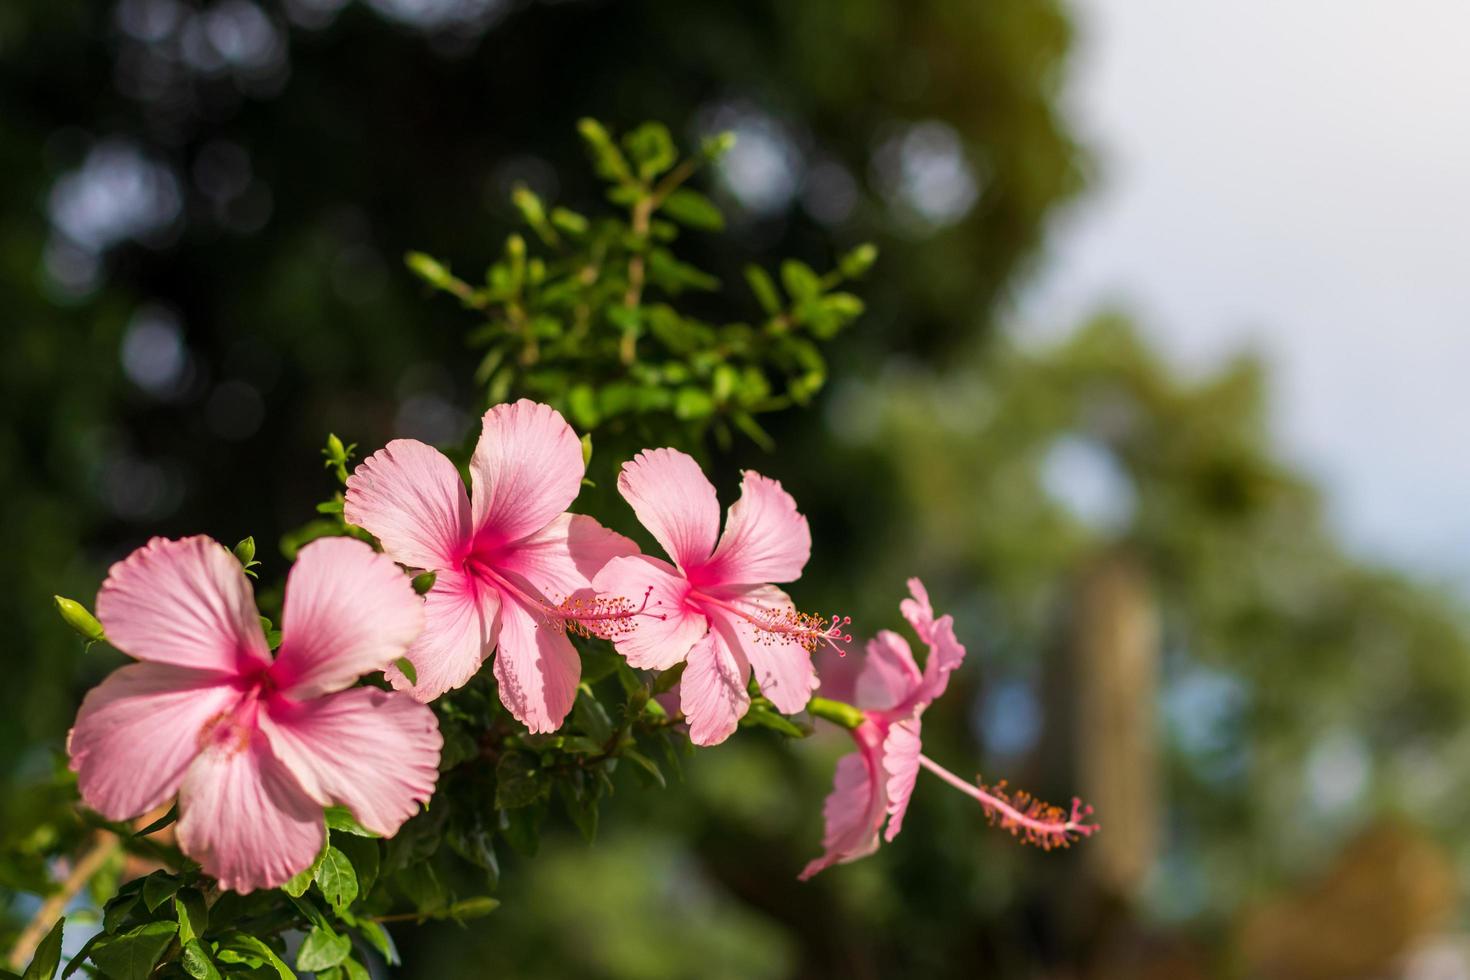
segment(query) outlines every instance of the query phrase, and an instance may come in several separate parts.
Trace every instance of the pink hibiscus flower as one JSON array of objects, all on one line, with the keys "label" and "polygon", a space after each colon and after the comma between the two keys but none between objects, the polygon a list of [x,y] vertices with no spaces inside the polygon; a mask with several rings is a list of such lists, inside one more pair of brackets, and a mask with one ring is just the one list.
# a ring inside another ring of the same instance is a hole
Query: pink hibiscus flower
[{"label": "pink hibiscus flower", "polygon": [[991,788],[966,782],[921,754],[921,718],[926,708],[946,690],[949,674],[960,665],[967,651],[955,638],[952,616],[934,617],[927,592],[917,577],[908,581],[912,598],[901,601],[901,613],[930,651],[922,673],[917,666],[905,638],[885,629],[870,641],[860,666],[848,659],[823,665],[823,692],[834,699],[852,702],[863,711],[864,721],[851,732],[859,750],[838,761],[833,788],[824,805],[824,854],[809,863],[799,876],[804,880],[833,865],[864,857],[878,849],[880,836],[890,842],[899,833],[921,766],[979,802],[989,819],[1029,842],[1047,848],[1067,845],[1074,837],[1091,835],[1097,828],[1083,822],[1092,810],[1074,798],[1070,814],[1020,793],[1008,794],[1003,784]]},{"label": "pink hibiscus flower", "polygon": [[628,625],[632,607],[619,600],[598,601],[590,595],[590,578],[612,557],[637,553],[637,546],[588,517],[565,512],[579,492],[585,469],[580,441],[560,414],[548,406],[523,400],[490,409],[484,417],[482,433],[469,465],[473,493],[468,495],[455,467],[442,453],[417,440],[395,440],[363,462],[347,481],[344,518],[376,535],[388,557],[411,568],[435,571],[437,577],[425,603],[425,629],[407,655],[417,674],[413,683],[394,666],[387,673],[393,686],[425,702],[468,682],[493,651],[501,701],[532,733],[557,730],[572,707],[580,677],[581,660],[565,634],[568,628],[609,635]]},{"label": "pink hibiscus flower", "polygon": [[119,668],[85,697],[67,744],[84,802],[110,820],[131,819],[178,795],[177,841],[223,888],[242,892],[279,885],[310,864],[325,843],[322,808],[345,805],[363,826],[387,837],[432,795],[442,741],[433,712],[406,695],[351,685],[362,675],[381,670],[404,652],[423,626],[422,604],[399,568],[361,542],[345,538],[321,539],[303,548],[286,581],[280,650],[272,658],[242,566],[223,546],[203,536],[175,541],[157,538],[112,568],[97,597],[97,611],[110,643],[141,662]]},{"label": "pink hibiscus flower", "polygon": [[593,580],[597,593],[621,596],[645,596],[657,617],[640,622],[638,629],[614,638],[616,647],[635,668],[662,670],[687,661],[680,683],[680,701],[694,744],[713,745],[730,736],[749,707],[748,678],[753,670],[763,694],[786,714],[804,709],[818,683],[810,654],[819,645],[841,641],[840,623],[796,612],[788,596],[770,583],[797,580],[810,555],[811,541],[807,522],[778,482],[750,471],[744,472],[741,499],[730,507],[723,536],[718,541],[720,514],[715,490],[692,457],[672,449],[644,451],[622,467],[617,488],[675,564],[641,554],[611,559]]}]

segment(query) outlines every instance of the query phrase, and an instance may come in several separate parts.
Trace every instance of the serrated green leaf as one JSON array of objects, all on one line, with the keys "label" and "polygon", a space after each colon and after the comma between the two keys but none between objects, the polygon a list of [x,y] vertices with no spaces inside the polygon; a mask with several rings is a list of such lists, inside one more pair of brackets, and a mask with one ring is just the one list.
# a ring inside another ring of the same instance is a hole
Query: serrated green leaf
[{"label": "serrated green leaf", "polygon": [[22,976],[22,980],[52,980],[60,964],[65,917],[58,919],[38,945],[32,958]]},{"label": "serrated green leaf", "polygon": [[336,911],[345,910],[356,898],[359,892],[357,876],[349,858],[342,850],[333,845],[329,845],[315,873],[315,880],[323,895]]},{"label": "serrated green leaf", "polygon": [[360,934],[384,959],[391,966],[399,964],[399,959],[396,948],[388,932],[380,923],[370,920],[362,920],[356,925]]},{"label": "serrated green leaf", "polygon": [[220,948],[216,955],[219,961],[229,963],[249,962],[253,959],[270,966],[281,980],[297,980],[296,975],[274,950],[259,938],[245,933],[233,933],[220,943]]},{"label": "serrated green leaf", "polygon": [[145,980],[177,933],[178,925],[175,921],[163,920],[144,924],[126,932],[99,942],[91,953],[91,961],[112,980]]},{"label": "serrated green leaf", "polygon": [[296,958],[296,970],[315,972],[334,967],[347,958],[351,951],[351,937],[318,927],[314,927],[303,941]]}]

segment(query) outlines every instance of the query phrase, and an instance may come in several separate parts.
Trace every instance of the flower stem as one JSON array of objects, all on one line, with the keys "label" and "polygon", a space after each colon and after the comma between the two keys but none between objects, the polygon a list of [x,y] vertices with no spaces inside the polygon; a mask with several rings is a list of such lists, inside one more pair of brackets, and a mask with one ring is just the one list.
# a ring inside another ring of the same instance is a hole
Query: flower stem
[{"label": "flower stem", "polygon": [[18,971],[27,964],[38,946],[73,899],[121,848],[121,839],[115,834],[98,830],[92,845],[77,861],[59,889],[44,901],[22,931],[9,953],[8,959],[11,968]]}]

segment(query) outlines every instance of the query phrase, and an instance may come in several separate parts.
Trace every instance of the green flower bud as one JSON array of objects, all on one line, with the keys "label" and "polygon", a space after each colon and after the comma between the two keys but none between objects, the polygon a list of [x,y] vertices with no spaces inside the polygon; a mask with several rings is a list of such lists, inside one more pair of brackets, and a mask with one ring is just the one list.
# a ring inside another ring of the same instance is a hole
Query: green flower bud
[{"label": "green flower bud", "polygon": [[58,611],[64,621],[90,644],[105,639],[105,632],[103,626],[87,608],[74,600],[57,595],[53,597]]}]

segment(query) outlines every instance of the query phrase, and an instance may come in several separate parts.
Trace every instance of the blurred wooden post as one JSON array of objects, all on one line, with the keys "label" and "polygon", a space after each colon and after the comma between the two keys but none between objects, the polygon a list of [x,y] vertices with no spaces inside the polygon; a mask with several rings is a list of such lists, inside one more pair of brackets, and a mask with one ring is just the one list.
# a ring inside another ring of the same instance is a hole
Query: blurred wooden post
[{"label": "blurred wooden post", "polygon": [[1071,707],[1071,746],[1080,795],[1094,806],[1103,830],[1081,848],[1089,873],[1102,892],[1125,902],[1136,896],[1157,855],[1160,815],[1156,704],[1158,697],[1161,641],[1157,610],[1145,567],[1122,549],[1100,555],[1078,578],[1066,644],[1065,697]]}]

